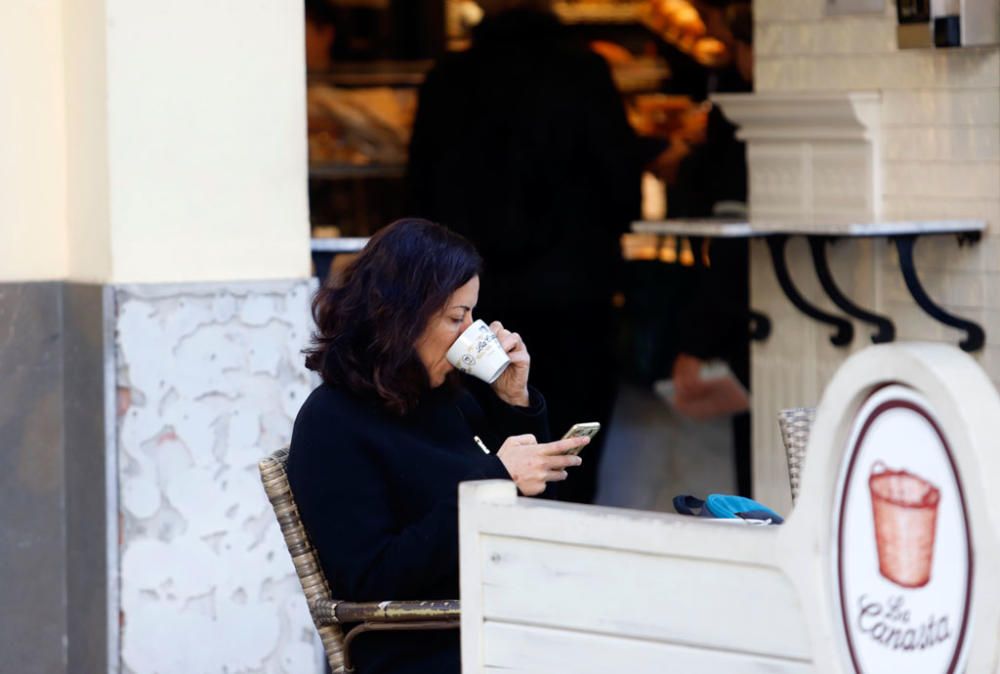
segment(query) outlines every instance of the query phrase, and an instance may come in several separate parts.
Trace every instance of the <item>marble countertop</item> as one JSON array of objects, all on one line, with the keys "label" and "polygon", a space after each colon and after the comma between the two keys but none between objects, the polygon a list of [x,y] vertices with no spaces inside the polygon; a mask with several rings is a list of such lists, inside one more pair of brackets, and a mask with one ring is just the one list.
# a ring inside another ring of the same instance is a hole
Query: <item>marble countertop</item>
[{"label": "marble countertop", "polygon": [[344,253],[358,252],[362,250],[368,242],[368,238],[364,237],[332,237],[328,238],[311,238],[311,252]]},{"label": "marble countertop", "polygon": [[632,231],[636,233],[684,236],[706,236],[716,238],[744,238],[762,235],[754,230],[751,224],[745,221],[723,220],[708,218],[686,218],[684,219],[671,219],[660,221],[638,221],[633,223]]},{"label": "marble countertop", "polygon": [[984,231],[987,225],[985,221],[976,219],[887,221],[872,223],[818,223],[803,225],[785,222],[751,221],[730,221],[715,219],[669,219],[661,221],[638,221],[633,223],[632,230],[637,233],[684,236],[704,236],[716,238],[743,238],[781,234],[863,237],[894,236],[928,234],[971,233]]}]

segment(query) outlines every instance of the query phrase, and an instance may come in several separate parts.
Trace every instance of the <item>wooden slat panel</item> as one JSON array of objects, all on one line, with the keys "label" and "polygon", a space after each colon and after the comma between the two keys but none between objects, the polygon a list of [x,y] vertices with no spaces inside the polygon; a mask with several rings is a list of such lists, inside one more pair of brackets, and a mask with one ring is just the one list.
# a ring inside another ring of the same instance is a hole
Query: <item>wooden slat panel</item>
[{"label": "wooden slat panel", "polygon": [[[804,621],[792,586],[778,569],[765,566],[727,563],[705,559],[648,554],[516,538],[484,535],[481,540],[483,618],[595,632],[808,660],[810,652]],[[729,532],[719,531],[719,538]]]},{"label": "wooden slat panel", "polygon": [[609,674],[615,672],[626,672],[630,674],[661,674],[665,672],[676,672],[742,674],[807,674],[813,671],[811,663],[746,655],[716,650],[707,650],[647,641],[521,625],[488,622],[484,627],[486,648],[484,671],[511,674]]},{"label": "wooden slat panel", "polygon": [[[526,498],[512,499],[509,504],[482,504],[476,511],[474,530],[486,534],[561,542],[593,547],[672,555],[682,549],[688,556],[771,566],[776,566],[776,544],[779,528],[725,524],[720,521],[673,514],[563,503]],[[720,527],[724,528],[724,535],[719,535]]]}]

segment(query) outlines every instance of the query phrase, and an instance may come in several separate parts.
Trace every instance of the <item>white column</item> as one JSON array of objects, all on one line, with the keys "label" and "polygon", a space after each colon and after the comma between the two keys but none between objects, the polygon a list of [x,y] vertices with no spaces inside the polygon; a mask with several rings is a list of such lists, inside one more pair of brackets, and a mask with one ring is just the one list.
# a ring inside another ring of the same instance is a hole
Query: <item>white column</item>
[{"label": "white column", "polygon": [[0,4],[0,210],[0,281],[60,279],[105,283],[215,281],[305,277],[309,270],[303,23],[301,3],[265,0],[248,7],[218,0],[182,0],[166,3],[143,0],[8,0]]},{"label": "white column", "polygon": [[306,125],[304,82],[303,10],[300,3],[267,0],[248,6],[213,0],[183,0],[166,3],[149,0],[66,0],[65,29],[70,221],[69,274],[76,279],[118,283],[216,281],[305,277],[309,272]]},{"label": "white column", "polygon": [[109,209],[108,126],[106,43],[107,23],[104,0],[63,0],[63,39],[65,66],[66,122],[67,220],[66,224],[68,248],[66,276],[71,280],[98,283],[110,281],[112,277],[111,230]]},{"label": "white column", "polygon": [[65,213],[65,132],[62,47],[61,42],[61,8],[59,0],[6,0],[0,4],[0,158],[0,281],[26,281],[58,279],[64,276],[66,263]]}]

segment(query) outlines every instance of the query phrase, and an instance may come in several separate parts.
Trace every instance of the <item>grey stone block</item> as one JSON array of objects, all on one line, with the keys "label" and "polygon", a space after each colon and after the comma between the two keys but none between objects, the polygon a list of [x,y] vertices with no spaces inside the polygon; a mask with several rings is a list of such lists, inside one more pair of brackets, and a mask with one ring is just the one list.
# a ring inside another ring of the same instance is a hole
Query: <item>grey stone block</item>
[{"label": "grey stone block", "polygon": [[5,575],[0,585],[0,651],[3,661],[0,670],[30,674],[109,671],[108,521],[107,456],[107,405],[105,369],[107,362],[109,290],[98,286],[45,282],[0,284],[0,513],[0,567]]}]

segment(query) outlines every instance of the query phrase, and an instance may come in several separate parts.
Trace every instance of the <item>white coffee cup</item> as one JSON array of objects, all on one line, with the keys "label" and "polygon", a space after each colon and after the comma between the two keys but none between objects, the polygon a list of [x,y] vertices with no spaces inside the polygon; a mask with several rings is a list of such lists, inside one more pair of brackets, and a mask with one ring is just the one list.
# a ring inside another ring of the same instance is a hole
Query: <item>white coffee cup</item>
[{"label": "white coffee cup", "polygon": [[493,383],[505,370],[511,362],[496,336],[484,321],[478,319],[463,332],[449,349],[446,355],[447,360],[458,370],[476,377],[488,383]]}]

